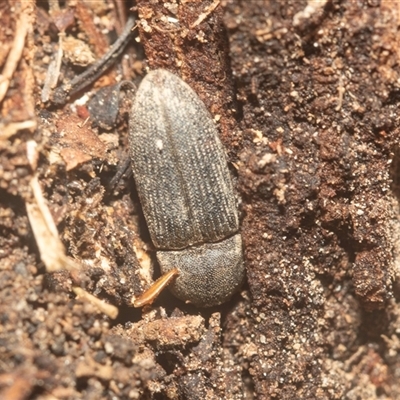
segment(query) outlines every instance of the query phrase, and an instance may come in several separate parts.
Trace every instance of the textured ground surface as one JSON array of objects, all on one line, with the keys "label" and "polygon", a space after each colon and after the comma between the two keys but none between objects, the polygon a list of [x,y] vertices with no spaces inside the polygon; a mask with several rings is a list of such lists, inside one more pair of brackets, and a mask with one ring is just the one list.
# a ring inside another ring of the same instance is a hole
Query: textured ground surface
[{"label": "textured ground surface", "polygon": [[[62,106],[52,105],[49,77],[57,76],[59,85],[67,83],[105,52],[121,32],[131,3],[110,0],[50,2],[8,0],[0,3],[0,63],[3,76],[0,87],[0,177],[0,397],[7,399],[364,399],[400,399],[400,362],[399,251],[399,145],[400,58],[398,35],[400,8],[397,2],[377,1],[242,1],[238,0],[169,2],[138,0],[134,12],[138,17],[138,26],[124,57],[92,85]],[[110,184],[127,152],[127,100],[122,101],[117,124],[109,131],[92,126],[85,101],[99,89],[124,78],[138,83],[146,67],[163,67],[183,77],[197,92],[218,123],[241,200],[241,223],[248,283],[229,303],[211,310],[202,310],[183,304],[165,292],[152,307],[141,311],[129,307],[132,297],[149,284],[154,256],[131,177],[126,174],[112,190]],[[117,318],[88,298],[76,298],[77,286],[119,309]],[[52,72],[61,45],[63,51],[59,72]],[[41,215],[50,215],[57,229],[39,229],[49,221]],[[58,267],[70,264],[69,271]]]}]

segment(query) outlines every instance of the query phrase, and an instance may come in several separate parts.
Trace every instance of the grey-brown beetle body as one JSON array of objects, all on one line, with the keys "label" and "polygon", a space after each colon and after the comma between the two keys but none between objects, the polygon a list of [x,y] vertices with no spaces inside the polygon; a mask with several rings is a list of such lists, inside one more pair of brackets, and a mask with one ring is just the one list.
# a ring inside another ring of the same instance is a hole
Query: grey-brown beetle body
[{"label": "grey-brown beetle body", "polygon": [[141,82],[134,101],[130,117],[130,146],[133,171],[144,214],[162,272],[166,273],[175,267],[179,270],[179,275],[170,288],[177,297],[198,306],[206,307],[220,304],[229,299],[234,292],[238,290],[244,278],[242,247],[237,208],[224,150],[211,116],[195,92],[182,80],[168,71],[159,69],[151,72]]}]

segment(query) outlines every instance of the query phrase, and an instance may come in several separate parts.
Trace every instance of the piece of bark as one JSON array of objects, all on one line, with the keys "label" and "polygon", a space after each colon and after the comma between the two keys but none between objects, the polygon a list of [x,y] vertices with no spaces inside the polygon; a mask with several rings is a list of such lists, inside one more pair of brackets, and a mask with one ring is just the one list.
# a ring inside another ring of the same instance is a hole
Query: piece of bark
[{"label": "piece of bark", "polygon": [[[235,144],[236,140],[234,136],[235,126],[235,116],[237,112],[229,54],[229,43],[223,23],[223,10],[221,6],[214,8],[216,3],[211,1],[195,1],[176,3],[166,3],[147,0],[139,0],[138,5],[138,26],[141,42],[144,47],[146,58],[151,69],[164,68],[178,75],[195,90],[215,119],[220,122],[221,138],[226,143]],[[205,15],[204,20],[199,20],[199,16]]]}]

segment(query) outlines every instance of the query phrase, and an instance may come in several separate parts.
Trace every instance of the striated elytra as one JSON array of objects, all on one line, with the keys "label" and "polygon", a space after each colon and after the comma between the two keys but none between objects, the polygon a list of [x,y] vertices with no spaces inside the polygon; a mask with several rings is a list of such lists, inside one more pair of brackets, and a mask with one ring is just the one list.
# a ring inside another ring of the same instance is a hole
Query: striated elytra
[{"label": "striated elytra", "polygon": [[140,84],[133,103],[129,124],[129,135],[132,167],[139,196],[152,241],[157,251],[157,258],[163,275],[176,268],[179,274],[170,287],[175,296],[184,301],[203,307],[218,305],[228,300],[240,287],[244,278],[244,268],[238,214],[233,188],[224,150],[211,115],[197,95],[183,80],[168,71],[160,69],[149,73]]}]

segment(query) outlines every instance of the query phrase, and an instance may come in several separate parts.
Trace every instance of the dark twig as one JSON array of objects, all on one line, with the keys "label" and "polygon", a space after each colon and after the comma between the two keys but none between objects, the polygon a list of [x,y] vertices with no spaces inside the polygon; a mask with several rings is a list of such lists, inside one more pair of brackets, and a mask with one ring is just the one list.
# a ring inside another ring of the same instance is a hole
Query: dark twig
[{"label": "dark twig", "polygon": [[52,102],[57,105],[64,105],[68,100],[72,96],[91,84],[109,68],[123,52],[132,35],[132,30],[135,24],[135,18],[132,14],[128,19],[124,29],[121,35],[104,56],[84,72],[76,77],[70,82],[61,86],[54,91],[52,98]]}]

